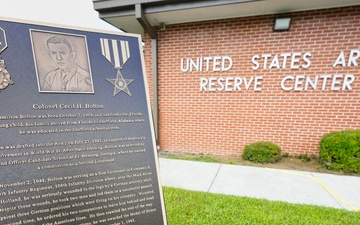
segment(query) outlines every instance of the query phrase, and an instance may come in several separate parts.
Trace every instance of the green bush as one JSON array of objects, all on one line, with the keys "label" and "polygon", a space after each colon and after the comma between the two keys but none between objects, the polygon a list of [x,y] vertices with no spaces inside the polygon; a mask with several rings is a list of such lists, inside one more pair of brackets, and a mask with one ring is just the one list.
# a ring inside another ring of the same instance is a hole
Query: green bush
[{"label": "green bush", "polygon": [[331,170],[343,171],[347,173],[360,173],[360,130],[345,130],[347,131],[333,132],[324,135],[320,142],[319,156],[320,164],[324,167]]},{"label": "green bush", "polygon": [[242,156],[243,159],[246,160],[257,163],[273,163],[279,161],[281,158],[281,149],[278,145],[271,142],[256,142],[245,146]]}]

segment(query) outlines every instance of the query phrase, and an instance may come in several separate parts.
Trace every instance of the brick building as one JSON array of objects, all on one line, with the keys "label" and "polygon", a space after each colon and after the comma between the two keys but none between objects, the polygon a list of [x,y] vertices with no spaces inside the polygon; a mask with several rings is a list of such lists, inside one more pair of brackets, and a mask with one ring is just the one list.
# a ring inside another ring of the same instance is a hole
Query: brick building
[{"label": "brick building", "polygon": [[[159,146],[164,150],[223,155],[240,155],[245,145],[258,141],[271,141],[279,145],[283,151],[292,154],[317,154],[320,139],[327,132],[360,128],[360,0],[301,0],[266,0],[262,1],[242,0],[223,1],[147,0],[131,1],[93,0],[95,8],[102,19],[128,32],[141,34],[143,38],[148,80]],[[290,28],[280,27],[281,31],[274,30],[275,19],[282,19],[281,24],[290,20]]]}]

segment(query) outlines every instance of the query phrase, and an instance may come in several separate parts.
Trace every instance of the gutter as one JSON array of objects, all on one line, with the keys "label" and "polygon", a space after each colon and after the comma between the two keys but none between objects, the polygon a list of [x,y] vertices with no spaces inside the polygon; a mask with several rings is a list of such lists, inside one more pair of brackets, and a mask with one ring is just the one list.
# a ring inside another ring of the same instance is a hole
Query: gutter
[{"label": "gutter", "polygon": [[158,117],[158,38],[156,33],[145,16],[144,17],[144,12],[143,8],[141,4],[136,4],[135,7],[135,16],[137,20],[144,29],[145,32],[150,36],[151,40],[151,48],[152,70],[152,77],[153,99],[153,118],[155,133],[156,142],[158,143],[159,137],[159,131],[158,124],[159,126]]}]

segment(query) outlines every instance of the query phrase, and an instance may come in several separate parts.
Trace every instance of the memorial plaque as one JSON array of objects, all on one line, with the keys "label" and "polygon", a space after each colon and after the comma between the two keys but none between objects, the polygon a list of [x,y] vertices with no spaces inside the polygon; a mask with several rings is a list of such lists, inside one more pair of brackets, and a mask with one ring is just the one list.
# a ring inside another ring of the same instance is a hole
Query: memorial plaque
[{"label": "memorial plaque", "polygon": [[155,141],[145,73],[145,69],[140,36],[121,33],[104,32],[43,24],[31,24],[13,20],[1,19],[0,24],[0,159],[0,223],[5,225],[26,224],[48,225],[65,224],[87,225],[94,224],[112,224],[116,225],[133,224],[166,224],[165,208],[160,184]]}]

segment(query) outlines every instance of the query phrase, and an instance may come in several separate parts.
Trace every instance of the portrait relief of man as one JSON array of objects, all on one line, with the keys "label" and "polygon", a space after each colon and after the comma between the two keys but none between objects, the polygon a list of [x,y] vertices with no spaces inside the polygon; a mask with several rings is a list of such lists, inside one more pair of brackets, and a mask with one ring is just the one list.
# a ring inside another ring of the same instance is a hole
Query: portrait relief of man
[{"label": "portrait relief of man", "polygon": [[57,33],[51,33],[35,31],[32,31],[32,39],[33,49],[37,73],[38,84],[40,92],[76,93],[94,93],[93,88],[93,83],[91,75],[87,49],[85,37],[72,35],[74,36]]}]

